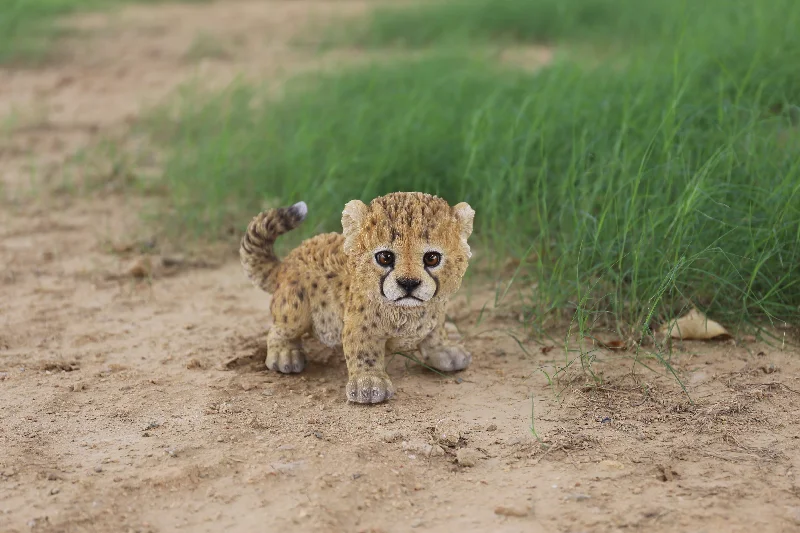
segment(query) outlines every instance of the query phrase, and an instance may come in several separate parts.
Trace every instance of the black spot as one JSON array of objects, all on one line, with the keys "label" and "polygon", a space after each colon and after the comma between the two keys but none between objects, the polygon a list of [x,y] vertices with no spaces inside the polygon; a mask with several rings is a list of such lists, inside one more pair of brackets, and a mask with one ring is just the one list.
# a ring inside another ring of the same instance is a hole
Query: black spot
[{"label": "black spot", "polygon": [[301,289],[297,291],[297,296],[301,302],[304,301],[305,295],[305,291],[302,289]]},{"label": "black spot", "polygon": [[294,309],[298,309],[299,306],[299,302],[295,301],[294,303],[293,301],[293,307]]},{"label": "black spot", "polygon": [[313,289],[317,289],[318,287],[318,286],[317,282],[313,282],[311,285],[312,290]]},{"label": "black spot", "polygon": [[282,316],[282,320],[284,323],[288,323],[288,315],[284,314]]},{"label": "black spot", "polygon": [[374,367],[376,363],[376,359],[374,358],[367,358],[369,359],[365,359],[365,361],[366,365],[370,367]]},{"label": "black spot", "polygon": [[366,325],[362,325],[361,328],[363,332],[367,332],[368,331],[368,327]]},{"label": "black spot", "polygon": [[360,313],[364,313],[365,309],[365,305],[364,307],[363,305],[359,307],[359,311]]},{"label": "black spot", "polygon": [[320,302],[321,307],[326,308],[328,304],[327,301],[324,300]]},{"label": "black spot", "polygon": [[372,327],[374,328],[378,328],[378,324],[376,322],[372,322]]},{"label": "black spot", "polygon": [[326,278],[328,279],[332,279],[338,276],[336,275],[338,274],[331,272],[330,272],[326,274]]},{"label": "black spot", "polygon": [[293,280],[289,283],[294,286],[298,284],[298,281],[297,280]]}]

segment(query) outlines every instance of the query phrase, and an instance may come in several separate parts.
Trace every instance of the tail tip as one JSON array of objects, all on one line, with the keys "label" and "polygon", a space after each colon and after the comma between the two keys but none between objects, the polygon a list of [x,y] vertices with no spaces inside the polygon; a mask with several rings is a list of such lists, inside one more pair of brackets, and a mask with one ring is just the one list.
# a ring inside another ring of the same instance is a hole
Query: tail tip
[{"label": "tail tip", "polygon": [[300,221],[304,220],[307,216],[308,210],[307,204],[303,201],[301,201],[294,204],[289,208],[289,212]]}]

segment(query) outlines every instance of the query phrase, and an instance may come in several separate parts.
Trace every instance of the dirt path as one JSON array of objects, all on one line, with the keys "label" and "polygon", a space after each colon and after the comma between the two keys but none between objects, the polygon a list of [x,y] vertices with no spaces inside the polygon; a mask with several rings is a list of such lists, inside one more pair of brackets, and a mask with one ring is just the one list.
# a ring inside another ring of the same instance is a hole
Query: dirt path
[{"label": "dirt path", "polygon": [[[108,193],[85,198],[26,193],[32,164],[43,183],[56,178],[66,156],[135,118],[141,110],[199,72],[222,85],[240,72],[263,79],[298,64],[312,67],[326,61],[291,49],[285,42],[310,17],[363,11],[364,2],[226,2],[208,5],[134,7],[116,16],[89,16],[73,22],[88,32],[69,45],[65,64],[38,71],[0,71],[0,108],[13,127],[0,146],[0,164],[6,195],[0,215],[0,531],[325,531],[503,531],[796,531],[800,528],[798,352],[777,344],[685,343],[672,356],[696,404],[690,404],[673,379],[636,368],[622,354],[599,352],[596,367],[606,379],[603,388],[585,388],[579,373],[551,388],[537,368],[564,362],[564,349],[525,340],[526,353],[502,330],[517,327],[513,305],[494,310],[477,326],[481,308],[493,296],[467,287],[453,317],[475,356],[472,368],[447,380],[396,358],[389,367],[399,395],[389,404],[362,408],[344,403],[345,365],[339,358],[313,345],[311,366],[300,376],[275,375],[262,367],[268,298],[251,287],[235,262],[207,266],[153,255],[153,280],[138,280],[126,274],[149,237],[131,233],[141,201]],[[200,33],[212,34],[214,43],[231,43],[231,51],[201,60],[186,60]],[[535,430],[550,446],[542,447],[530,433],[532,395],[535,401]]]}]

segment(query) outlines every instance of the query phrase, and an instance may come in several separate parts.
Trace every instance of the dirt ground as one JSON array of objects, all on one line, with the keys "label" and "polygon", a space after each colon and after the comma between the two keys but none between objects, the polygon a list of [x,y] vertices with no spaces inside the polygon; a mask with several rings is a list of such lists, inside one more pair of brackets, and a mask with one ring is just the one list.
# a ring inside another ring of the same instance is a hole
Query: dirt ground
[{"label": "dirt ground", "polygon": [[[364,1],[287,1],[280,2],[232,1],[210,4],[131,7],[118,14],[84,16],[69,22],[82,31],[63,46],[61,64],[33,70],[0,70],[0,116],[7,129],[0,142],[3,202],[0,217],[0,531],[121,532],[213,531],[432,532],[800,531],[800,424],[800,351],[781,342],[688,342],[677,345],[671,357],[695,404],[690,403],[673,378],[632,365],[631,353],[600,351],[594,369],[603,373],[603,386],[593,388],[577,369],[550,387],[542,374],[569,359],[562,345],[523,335],[513,300],[493,308],[493,294],[484,287],[464,287],[451,317],[474,356],[471,368],[447,379],[395,357],[389,369],[399,393],[388,404],[365,407],[345,403],[346,368],[341,358],[311,343],[311,364],[302,375],[283,376],[263,368],[269,297],[250,286],[236,260],[201,262],[143,251],[154,247],[136,213],[148,201],[101,189],[87,196],[52,193],[67,158],[80,149],[124,128],[149,106],[196,76],[223,85],[239,74],[274,81],[299,68],[316,68],[359,56],[354,50],[316,57],[287,43],[305,23],[339,14],[356,15],[369,7]],[[530,432],[533,397],[535,428],[544,445]],[[507,332],[516,330],[524,351]],[[136,264],[145,279],[130,274]]]}]

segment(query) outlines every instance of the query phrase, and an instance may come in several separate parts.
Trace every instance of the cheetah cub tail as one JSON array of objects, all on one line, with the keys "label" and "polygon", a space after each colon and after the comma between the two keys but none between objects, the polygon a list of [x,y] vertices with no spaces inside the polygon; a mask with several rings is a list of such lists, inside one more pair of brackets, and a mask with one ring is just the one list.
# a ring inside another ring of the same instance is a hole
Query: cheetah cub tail
[{"label": "cheetah cub tail", "polygon": [[245,272],[248,277],[255,286],[271,294],[276,289],[274,277],[280,262],[274,251],[274,243],[279,236],[298,227],[306,217],[308,209],[306,203],[301,201],[291,206],[267,210],[254,217],[249,224],[246,232],[241,241],[240,250],[240,259]]}]

